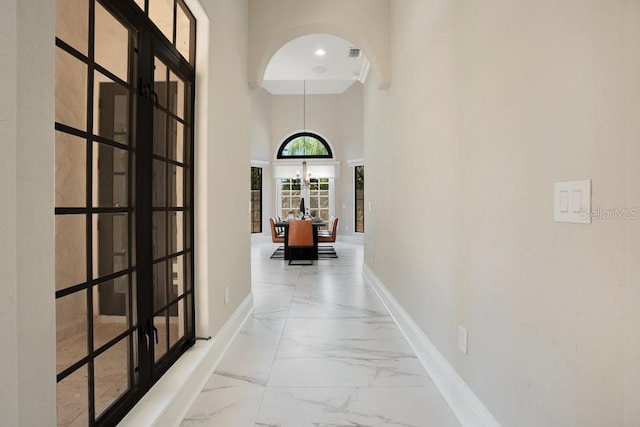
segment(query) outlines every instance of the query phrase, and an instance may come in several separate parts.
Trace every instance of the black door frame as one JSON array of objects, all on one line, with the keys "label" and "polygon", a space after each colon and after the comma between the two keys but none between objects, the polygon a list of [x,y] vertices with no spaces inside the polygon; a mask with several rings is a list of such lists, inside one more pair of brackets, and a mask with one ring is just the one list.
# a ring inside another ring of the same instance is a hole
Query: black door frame
[{"label": "black door frame", "polygon": [[[158,56],[183,80],[190,82],[190,102],[185,107],[193,118],[195,106],[195,69],[177,51],[161,32],[131,0],[100,0],[105,7],[136,29],[138,38],[137,62],[131,65],[135,71],[138,95],[134,113],[137,118],[131,122],[136,136],[135,154],[136,186],[135,197],[136,215],[135,238],[136,243],[138,336],[138,386],[139,392],[116,407],[112,414],[106,413],[100,421],[99,425],[110,425],[120,420],[195,341],[195,302],[193,284],[190,293],[185,296],[191,299],[189,304],[192,328],[181,338],[182,342],[170,349],[158,362],[154,361],[154,341],[158,338],[153,322],[153,287],[152,218],[153,121],[153,108],[158,96],[153,92],[154,82],[154,57]],[[189,275],[193,281],[194,263],[193,249],[194,235],[194,194],[193,190],[194,180],[193,166],[194,162],[194,128],[192,119],[188,137],[191,142],[184,156],[189,165],[187,176],[189,189],[186,193],[188,207],[184,213],[186,222],[192,225],[186,228],[191,245],[191,255],[186,267],[190,271]],[[196,44],[193,36],[191,43]]]},{"label": "black door frame", "polygon": [[[194,148],[195,72],[192,58],[184,59],[173,45],[136,4],[133,0],[95,0],[130,30],[129,109],[129,164],[128,199],[130,204],[126,207],[100,208],[92,207],[92,141],[111,144],[107,139],[92,135],[93,121],[91,109],[87,110],[87,132],[56,122],[56,130],[87,139],[87,208],[55,208],[56,215],[79,214],[112,213],[125,212],[129,214],[129,227],[128,246],[130,265],[128,270],[111,276],[135,273],[135,285],[130,279],[128,310],[137,314],[135,323],[129,320],[129,329],[111,341],[115,342],[129,335],[129,389],[95,420],[94,373],[91,367],[88,379],[88,417],[90,426],[109,426],[117,424],[189,347],[193,345],[195,337],[194,258]],[[183,255],[186,290],[173,304],[184,304],[185,314],[184,335],[156,362],[154,358],[154,341],[157,336],[153,323],[153,271],[152,222],[153,111],[157,98],[154,92],[153,68],[155,56],[162,59],[176,76],[186,82],[184,152],[182,168],[184,172],[184,204],[179,210],[183,213],[184,250],[173,256]],[[88,100],[94,99],[93,70],[99,71],[116,81],[124,83],[108,71],[94,63],[94,53],[92,29],[95,25],[95,6],[93,0],[89,2],[89,51],[86,57],[60,39],[56,39],[56,46],[88,64]],[[92,259],[87,257],[88,282],[55,292],[58,299],[80,290],[87,289],[87,305],[91,305],[96,280],[91,279]],[[93,359],[106,350],[94,351],[91,344],[87,355],[57,375],[57,380],[61,381],[85,365],[93,367]],[[93,231],[91,221],[86,220],[87,253],[91,254]],[[87,337],[89,343],[94,342],[89,309]],[[195,51],[195,20],[192,20],[190,42]],[[182,0],[176,0],[176,6],[188,10]]]},{"label": "black door frame", "polygon": [[[135,200],[137,221],[135,226],[137,278],[138,285],[137,300],[146,302],[138,305],[139,332],[138,337],[139,361],[139,387],[141,391],[140,397],[147,392],[193,342],[195,335],[195,327],[182,338],[182,343],[174,347],[156,363],[154,359],[154,341],[158,337],[153,324],[153,287],[152,220],[152,207],[153,125],[153,108],[158,96],[153,92],[154,82],[154,57],[158,56],[181,78],[190,83],[191,95],[187,98],[191,101],[185,106],[192,118],[195,107],[195,69],[177,51],[161,32],[132,1],[102,0],[103,4],[112,12],[131,24],[138,32],[138,59],[136,64],[137,104],[135,112],[137,119],[133,121],[136,135],[135,162],[137,188],[135,194]],[[191,142],[185,156],[190,166],[185,178],[189,180],[190,191],[185,192],[189,209],[184,212],[186,222],[191,224],[188,238],[193,245],[194,204],[193,183],[194,152],[193,148],[194,134],[193,120],[192,119],[188,138]],[[194,291],[193,286],[186,298],[191,298],[190,324],[195,326],[195,306]],[[114,418],[121,419],[140,398],[136,398],[121,411],[114,412]],[[191,256],[187,268],[193,278],[194,266],[193,247],[191,247]],[[191,44],[196,44],[192,36]]]}]

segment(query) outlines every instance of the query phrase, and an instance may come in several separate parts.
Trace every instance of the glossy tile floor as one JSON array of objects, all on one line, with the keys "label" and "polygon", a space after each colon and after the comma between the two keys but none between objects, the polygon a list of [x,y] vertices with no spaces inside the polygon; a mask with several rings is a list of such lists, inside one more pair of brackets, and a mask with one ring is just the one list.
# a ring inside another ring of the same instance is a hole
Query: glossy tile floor
[{"label": "glossy tile floor", "polygon": [[376,295],[362,277],[363,246],[345,243],[335,244],[339,259],[317,261],[314,266],[289,266],[281,260],[268,259],[277,246],[270,243],[252,245],[252,273],[255,310],[233,342],[221,362],[183,421],[182,426],[250,427],[259,426],[283,427],[428,426],[446,427],[460,425]]}]

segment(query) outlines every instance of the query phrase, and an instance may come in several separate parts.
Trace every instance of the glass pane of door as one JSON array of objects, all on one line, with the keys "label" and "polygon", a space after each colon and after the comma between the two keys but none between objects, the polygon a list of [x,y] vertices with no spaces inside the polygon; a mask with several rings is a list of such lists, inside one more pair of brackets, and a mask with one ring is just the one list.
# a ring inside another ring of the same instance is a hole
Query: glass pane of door
[{"label": "glass pane of door", "polygon": [[56,315],[58,425],[116,425],[135,401],[148,391],[163,371],[181,355],[194,338],[193,249],[193,92],[196,21],[182,0],[56,0],[56,134],[55,143]]},{"label": "glass pane of door", "polygon": [[96,63],[103,67],[108,71],[122,80],[126,81],[128,77],[129,61],[129,54],[128,49],[130,36],[128,29],[115,18],[97,1],[95,4],[95,30],[94,34],[95,40],[95,59]]},{"label": "glass pane of door", "polygon": [[175,45],[179,52],[193,65],[195,57],[195,52],[193,40],[193,36],[195,29],[195,23],[192,16],[186,11],[186,7],[181,4],[181,2],[177,2],[176,7],[176,36]]},{"label": "glass pane of door", "polygon": [[149,9],[148,13],[149,17],[163,33],[169,41],[173,42],[174,18],[174,0],[149,0]]},{"label": "glass pane of door", "polygon": [[[132,154],[130,124],[133,86],[129,65],[133,56],[133,31],[102,3],[95,0],[59,1],[56,21],[58,41],[56,51],[56,156],[55,160],[56,216],[56,329],[58,372],[58,425],[95,425],[126,392],[136,385],[137,356],[134,344],[137,340],[136,320],[134,302],[135,284],[131,249],[134,243],[131,239],[133,211],[131,196]],[[79,22],[59,14],[83,17]]]},{"label": "glass pane of door", "polygon": [[56,37],[63,41],[87,57],[88,51],[88,36],[89,14],[89,0],[56,0]]},{"label": "glass pane of door", "polygon": [[185,303],[180,303],[184,298],[186,289],[184,253],[192,250],[190,239],[186,236],[186,230],[192,230],[192,216],[188,197],[191,183],[190,172],[190,140],[187,136],[191,129],[189,115],[191,111],[189,105],[191,85],[171,66],[162,58],[157,55],[154,59],[154,87],[157,97],[154,101],[152,184],[153,191],[152,208],[153,230],[152,234],[153,258],[153,269],[154,333],[158,334],[157,342],[154,346],[154,361],[159,361],[186,335],[187,319],[191,314],[184,311]]},{"label": "glass pane of door", "polygon": [[66,125],[82,131],[86,130],[87,122],[87,64],[75,57],[65,49],[59,47],[56,49],[55,64],[55,119],[57,123]]}]

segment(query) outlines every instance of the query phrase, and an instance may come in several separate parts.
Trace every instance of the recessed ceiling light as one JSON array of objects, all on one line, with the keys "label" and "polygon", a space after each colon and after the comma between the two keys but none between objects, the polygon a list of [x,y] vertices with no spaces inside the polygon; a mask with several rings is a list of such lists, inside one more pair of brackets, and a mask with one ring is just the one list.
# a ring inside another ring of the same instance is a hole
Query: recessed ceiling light
[{"label": "recessed ceiling light", "polygon": [[321,48],[316,50],[315,49],[314,54],[317,56],[322,56],[326,55],[327,51]]}]

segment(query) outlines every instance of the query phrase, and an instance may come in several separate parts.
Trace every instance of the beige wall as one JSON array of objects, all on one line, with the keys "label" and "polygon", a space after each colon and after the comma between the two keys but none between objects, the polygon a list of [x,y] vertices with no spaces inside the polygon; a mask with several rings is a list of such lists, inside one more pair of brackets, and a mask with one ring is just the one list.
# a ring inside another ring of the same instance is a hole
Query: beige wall
[{"label": "beige wall", "polygon": [[370,75],[363,92],[363,124],[365,171],[365,223],[366,237],[364,241],[365,262],[370,266],[374,266],[376,261],[376,250],[377,246],[384,247],[385,242],[389,242],[395,231],[395,227],[390,227],[382,225],[378,228],[379,218],[393,218],[398,220],[402,210],[387,203],[377,203],[381,201],[390,199],[394,182],[394,176],[389,173],[394,145],[389,142],[388,97],[388,90],[378,90],[379,77],[374,71]]},{"label": "beige wall", "polygon": [[18,115],[17,162],[18,175],[16,191],[17,195],[17,207],[18,301],[19,425],[44,425],[54,418],[55,402],[49,399],[55,389],[54,305],[53,300],[54,278],[53,211],[53,146],[54,134],[52,125],[54,117],[53,68],[54,62],[52,54],[46,54],[54,36],[54,15],[52,3],[38,4],[19,2],[18,11],[18,95],[17,111]]},{"label": "beige wall", "polygon": [[[197,207],[196,243],[198,263],[196,285],[200,296],[198,320],[198,335],[215,334],[250,292],[250,220],[249,211],[250,189],[250,128],[251,98],[246,79],[246,72],[248,41],[248,5],[246,1],[228,0],[202,0],[201,5],[210,19],[207,73],[201,68],[198,72],[199,79],[206,78],[206,108],[202,103],[197,107],[203,116],[198,115],[200,122],[206,121],[207,131],[205,138],[196,142],[196,151],[198,174],[196,188],[200,203]],[[229,303],[224,305],[224,289],[229,286]],[[238,186],[238,182],[245,182],[246,186]]]},{"label": "beige wall", "polygon": [[37,4],[12,0],[4,3],[1,25],[4,34],[0,39],[0,54],[4,58],[0,67],[2,76],[0,104],[0,131],[3,153],[0,163],[0,191],[3,197],[4,208],[0,214],[0,227],[2,283],[0,287],[0,319],[2,323],[0,354],[0,375],[2,382],[0,389],[0,425],[52,425],[55,421],[55,325],[54,310],[53,161],[54,88],[53,83],[54,58],[53,51],[54,23],[53,2]]},{"label": "beige wall", "polygon": [[251,129],[251,156],[252,160],[256,160],[268,162],[273,160],[271,129],[272,121],[272,96],[269,92],[262,88],[252,90]]},{"label": "beige wall", "polygon": [[[362,118],[357,112],[362,110],[362,84],[356,83],[342,94],[326,95],[306,95],[305,102],[302,95],[272,95],[272,133],[271,158],[275,159],[279,147],[285,138],[296,132],[304,131],[315,132],[326,138],[334,150],[334,156],[339,160],[344,160],[347,154],[363,156],[362,139]],[[306,118],[303,120],[303,103],[306,104]],[[346,118],[355,117],[355,119],[349,122]]]},{"label": "beige wall", "polygon": [[[593,208],[640,208],[637,181],[626,176],[637,168],[624,161],[629,154],[638,154],[638,67],[637,4],[623,1],[499,2],[400,1],[392,2],[391,15],[392,84],[386,97],[370,86],[365,93],[365,152],[368,182],[367,193],[374,206],[366,240],[366,261],[501,424],[511,426],[583,426],[624,425],[625,340],[627,347],[627,369],[637,371],[637,331],[625,327],[624,302],[633,294],[636,298],[626,306],[637,311],[637,256],[638,220],[596,220],[590,225],[560,224],[553,221],[553,182],[589,178],[593,180]],[[630,400],[638,381],[628,383],[627,425],[637,425],[637,400]],[[469,332],[469,355],[457,350],[457,325],[465,325]],[[416,214],[417,225],[389,227],[404,213]],[[378,132],[378,120],[386,119],[389,132]],[[626,326],[637,326],[637,315],[632,314]]]},{"label": "beige wall", "polygon": [[[625,241],[625,289],[624,293],[625,313],[625,363],[624,367],[625,393],[625,420],[624,425],[628,427],[638,425],[640,421],[640,334],[638,327],[640,323],[640,256],[640,221],[626,221],[624,225]],[[640,2],[627,2],[625,11],[626,21],[624,26],[626,43],[625,42],[626,59],[624,81],[627,89],[624,97],[625,125],[625,206],[640,207],[640,169],[637,162],[640,157],[640,146],[638,142],[640,133],[640,120],[635,119],[640,108],[640,49],[637,43],[640,38]]]},{"label": "beige wall", "polygon": [[18,0],[13,0],[4,5],[4,11],[0,16],[0,23],[4,36],[0,38],[0,55],[3,59],[0,63],[0,73],[3,77],[0,81],[0,135],[3,153],[0,157],[0,193],[7,208],[0,210],[0,269],[3,273],[0,288],[0,320],[3,326],[0,330],[0,340],[3,344],[0,348],[0,375],[3,385],[0,389],[0,425],[17,425],[19,417],[18,402],[18,344],[17,261],[18,256],[16,252],[17,240],[16,228],[17,218],[16,200],[17,154],[17,84],[17,59],[18,39],[17,18]]}]

